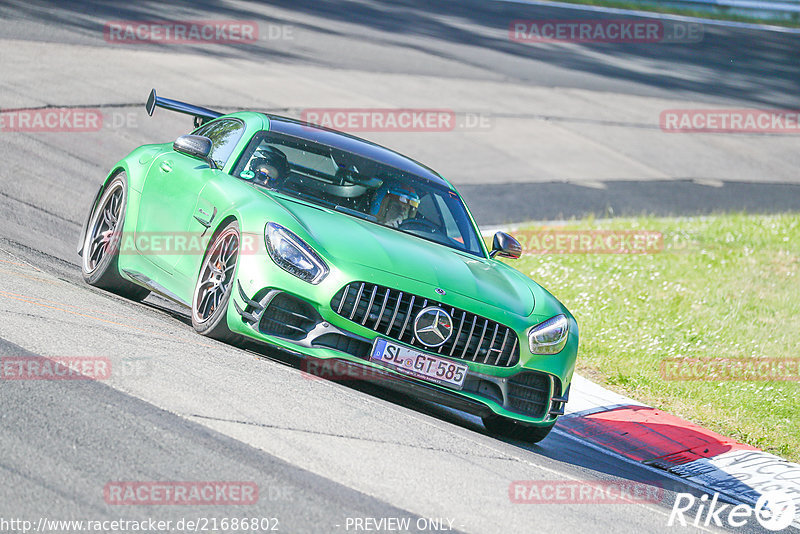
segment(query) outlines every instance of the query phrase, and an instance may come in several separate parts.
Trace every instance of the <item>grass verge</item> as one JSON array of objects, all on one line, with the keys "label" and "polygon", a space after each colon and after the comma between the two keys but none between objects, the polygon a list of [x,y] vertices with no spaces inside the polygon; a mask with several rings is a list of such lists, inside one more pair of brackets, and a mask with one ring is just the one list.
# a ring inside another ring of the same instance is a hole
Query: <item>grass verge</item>
[{"label": "grass verge", "polygon": [[[666,358],[800,358],[800,214],[766,215],[727,214],[693,218],[650,218],[572,221],[558,230],[650,230],[663,234],[663,251],[644,254],[526,254],[511,264],[555,294],[577,318],[581,337],[578,361],[579,372],[609,388],[695,422],[720,433],[794,461],[800,461],[800,383],[796,374],[793,381],[755,381],[702,379],[683,381],[664,379],[660,365]],[[523,238],[544,228],[528,227],[513,232]]]}]

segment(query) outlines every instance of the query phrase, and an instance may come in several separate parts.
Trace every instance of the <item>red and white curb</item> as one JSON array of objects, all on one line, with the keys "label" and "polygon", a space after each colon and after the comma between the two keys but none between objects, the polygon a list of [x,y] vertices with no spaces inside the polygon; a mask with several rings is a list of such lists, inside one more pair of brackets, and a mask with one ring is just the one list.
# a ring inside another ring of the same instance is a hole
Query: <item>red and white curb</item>
[{"label": "red and white curb", "polygon": [[791,499],[797,511],[793,525],[800,528],[800,465],[713,432],[693,423],[610,391],[576,374],[573,378],[569,403],[565,415],[559,418],[556,429],[593,446],[635,462],[647,465],[670,474],[710,493],[718,493],[736,501],[753,506],[762,494],[779,493]]}]

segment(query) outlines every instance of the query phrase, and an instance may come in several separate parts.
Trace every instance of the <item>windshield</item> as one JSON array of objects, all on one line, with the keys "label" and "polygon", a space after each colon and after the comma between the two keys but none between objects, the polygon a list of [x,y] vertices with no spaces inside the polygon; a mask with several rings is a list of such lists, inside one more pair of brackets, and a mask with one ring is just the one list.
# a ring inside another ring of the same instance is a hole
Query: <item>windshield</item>
[{"label": "windshield", "polygon": [[297,198],[434,242],[482,257],[483,253],[478,236],[458,195],[448,188],[412,174],[363,157],[328,146],[280,134],[261,132],[256,134],[234,170],[234,175],[258,185]]}]

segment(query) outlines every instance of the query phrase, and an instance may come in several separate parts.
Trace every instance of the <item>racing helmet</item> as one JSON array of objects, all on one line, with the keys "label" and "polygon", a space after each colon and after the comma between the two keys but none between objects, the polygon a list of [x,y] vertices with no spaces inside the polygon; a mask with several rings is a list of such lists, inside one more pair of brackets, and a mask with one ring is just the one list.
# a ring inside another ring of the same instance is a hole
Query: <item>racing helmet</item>
[{"label": "racing helmet", "polygon": [[290,169],[288,159],[284,153],[278,149],[273,147],[267,147],[256,152],[256,156],[251,161],[249,165],[249,170],[255,174],[254,180],[264,185],[275,187],[281,185],[289,173]]},{"label": "racing helmet", "polygon": [[387,226],[396,227],[405,220],[412,218],[416,215],[416,211],[419,205],[420,200],[415,190],[410,186],[405,184],[389,182],[387,181],[377,190],[370,207],[370,214],[376,217],[378,222]]}]

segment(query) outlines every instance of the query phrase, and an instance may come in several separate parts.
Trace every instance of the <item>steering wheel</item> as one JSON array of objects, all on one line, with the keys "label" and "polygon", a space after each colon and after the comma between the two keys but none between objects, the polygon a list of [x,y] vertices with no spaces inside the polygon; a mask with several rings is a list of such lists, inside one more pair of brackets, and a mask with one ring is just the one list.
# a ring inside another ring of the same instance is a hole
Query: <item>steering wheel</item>
[{"label": "steering wheel", "polygon": [[414,231],[421,231],[433,234],[441,233],[441,228],[426,218],[414,218],[412,219],[407,219],[403,221],[398,225],[398,229]]}]

